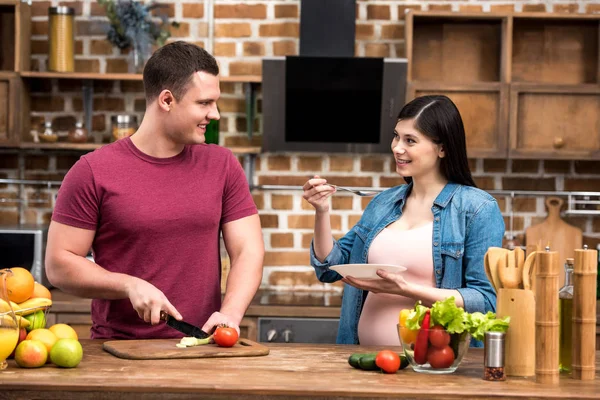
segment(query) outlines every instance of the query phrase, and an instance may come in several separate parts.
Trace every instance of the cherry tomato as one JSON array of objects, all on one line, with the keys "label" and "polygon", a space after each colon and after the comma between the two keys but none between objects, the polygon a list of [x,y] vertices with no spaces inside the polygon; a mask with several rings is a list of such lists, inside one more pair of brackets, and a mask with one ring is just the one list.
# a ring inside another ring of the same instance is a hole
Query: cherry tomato
[{"label": "cherry tomato", "polygon": [[235,328],[224,326],[220,326],[216,328],[216,329],[213,335],[213,339],[218,346],[225,347],[231,347],[236,344],[238,338],[238,334]]},{"label": "cherry tomato", "polygon": [[449,345],[450,341],[450,334],[445,331],[443,327],[439,325],[436,325],[430,328],[429,335],[429,341],[431,345],[437,348],[443,348]]},{"label": "cherry tomato", "polygon": [[375,364],[380,368],[386,373],[395,373],[399,369],[400,365],[400,358],[397,353],[389,350],[383,350],[378,352],[375,359]]},{"label": "cherry tomato", "polygon": [[432,368],[446,368],[450,367],[453,363],[455,358],[453,350],[450,346],[446,346],[442,348],[430,347],[427,354],[427,359]]}]

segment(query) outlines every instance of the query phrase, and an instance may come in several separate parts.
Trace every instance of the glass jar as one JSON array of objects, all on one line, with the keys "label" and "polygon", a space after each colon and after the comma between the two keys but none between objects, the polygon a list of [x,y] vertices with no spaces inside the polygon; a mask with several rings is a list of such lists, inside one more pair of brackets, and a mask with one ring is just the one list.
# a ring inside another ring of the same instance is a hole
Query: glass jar
[{"label": "glass jar", "polygon": [[111,140],[114,141],[130,136],[136,132],[137,128],[137,117],[134,115],[116,115],[111,117],[111,121],[112,131]]},{"label": "glass jar", "polygon": [[57,142],[58,138],[58,136],[52,129],[52,122],[45,122],[45,127],[44,131],[40,136],[39,134],[39,139],[43,142],[52,143]]},{"label": "glass jar", "polygon": [[70,7],[60,6],[58,7],[49,7],[49,47],[48,70],[58,72],[74,72],[74,49],[75,45],[74,34],[74,21],[75,9]]},{"label": "glass jar", "polygon": [[83,126],[82,122],[77,121],[73,129],[69,131],[68,137],[68,141],[72,143],[86,143],[88,139],[88,132]]}]

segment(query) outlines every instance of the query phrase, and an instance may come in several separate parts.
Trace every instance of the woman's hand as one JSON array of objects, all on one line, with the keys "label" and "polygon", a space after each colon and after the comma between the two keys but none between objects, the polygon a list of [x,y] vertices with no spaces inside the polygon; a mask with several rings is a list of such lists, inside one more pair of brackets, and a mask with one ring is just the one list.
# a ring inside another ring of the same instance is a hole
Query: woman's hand
[{"label": "woman's hand", "polygon": [[377,275],[383,279],[360,279],[349,276],[342,279],[342,281],[354,287],[374,293],[384,293],[400,295],[408,297],[411,297],[412,287],[404,278],[401,274],[388,272],[384,270],[377,270]]},{"label": "woman's hand", "polygon": [[328,182],[315,174],[314,178],[308,180],[303,186],[303,198],[316,209],[317,212],[329,212],[329,205],[328,198],[335,192],[335,188],[324,184]]}]

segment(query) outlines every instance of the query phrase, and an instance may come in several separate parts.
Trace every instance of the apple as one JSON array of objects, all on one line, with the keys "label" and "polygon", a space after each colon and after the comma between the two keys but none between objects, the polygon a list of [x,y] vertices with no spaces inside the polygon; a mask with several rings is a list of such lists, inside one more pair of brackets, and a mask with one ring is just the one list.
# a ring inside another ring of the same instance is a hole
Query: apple
[{"label": "apple", "polygon": [[30,314],[23,317],[28,320],[30,324],[26,329],[28,332],[32,330],[43,328],[45,328],[46,324],[45,314],[44,311],[40,310]]},{"label": "apple", "polygon": [[[19,336],[18,340],[17,345],[21,342],[25,340],[27,335],[27,330],[24,328],[20,328],[19,331]],[[15,349],[8,358],[14,358],[15,350],[16,350],[16,346],[15,345]]]}]

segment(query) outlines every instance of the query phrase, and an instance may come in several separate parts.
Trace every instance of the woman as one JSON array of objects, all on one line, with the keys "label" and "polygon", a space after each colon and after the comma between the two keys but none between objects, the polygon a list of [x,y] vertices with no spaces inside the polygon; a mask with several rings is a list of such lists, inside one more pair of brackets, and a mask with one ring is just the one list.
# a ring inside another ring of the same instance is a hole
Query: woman
[{"label": "woman", "polygon": [[[447,96],[423,96],[413,100],[400,111],[391,146],[396,162],[396,171],[408,183],[384,191],[372,199],[358,223],[339,241],[332,240],[328,198],[336,191],[317,175],[303,186],[303,197],[316,209],[314,237],[311,247],[311,261],[320,282],[332,282],[342,279],[345,284],[337,342],[346,344],[381,345],[400,345],[396,327],[400,310],[413,307],[419,299],[426,306],[451,296],[468,312],[495,310],[496,294],[485,274],[483,266],[484,255],[490,246],[501,247],[504,230],[504,222],[495,198],[475,186],[468,165],[464,127],[459,111]],[[408,270],[399,274],[376,271],[382,279],[366,280],[349,277],[343,278],[328,266],[350,263],[402,264]]]}]

